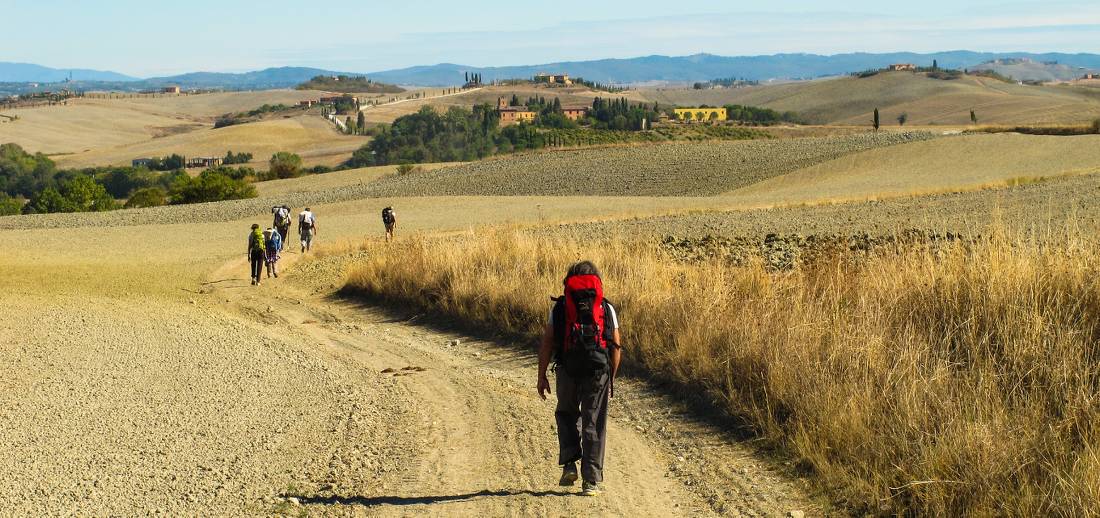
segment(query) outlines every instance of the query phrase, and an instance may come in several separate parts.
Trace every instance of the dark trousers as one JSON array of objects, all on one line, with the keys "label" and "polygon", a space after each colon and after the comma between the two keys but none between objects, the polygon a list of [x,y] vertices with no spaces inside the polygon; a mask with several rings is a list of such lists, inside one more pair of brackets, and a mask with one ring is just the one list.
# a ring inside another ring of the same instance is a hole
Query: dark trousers
[{"label": "dark trousers", "polygon": [[289,225],[287,226],[282,226],[276,227],[281,237],[282,247],[285,247],[288,240],[289,229]]},{"label": "dark trousers", "polygon": [[560,366],[556,371],[557,406],[555,413],[559,445],[559,465],[581,460],[581,475],[584,480],[598,483],[603,481],[603,464],[606,441],[606,428],[609,393],[608,388],[609,375],[606,371],[587,378],[573,379]]},{"label": "dark trousers", "polygon": [[262,273],[265,260],[265,255],[263,251],[259,250],[250,250],[251,276],[253,280],[259,280]]}]

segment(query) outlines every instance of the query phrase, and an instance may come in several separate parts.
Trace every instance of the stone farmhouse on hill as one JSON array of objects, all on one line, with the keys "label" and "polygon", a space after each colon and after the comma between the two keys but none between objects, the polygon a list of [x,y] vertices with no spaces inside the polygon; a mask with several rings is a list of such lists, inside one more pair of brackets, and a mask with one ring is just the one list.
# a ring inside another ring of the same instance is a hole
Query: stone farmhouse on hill
[{"label": "stone farmhouse on hill", "polygon": [[549,85],[573,86],[573,83],[568,74],[553,74],[541,73],[536,76],[536,80],[539,82],[543,82]]},{"label": "stone farmhouse on hill", "polygon": [[913,64],[907,63],[900,64],[892,64],[887,68],[891,71],[915,71],[917,67]]},{"label": "stone farmhouse on hill", "polygon": [[501,96],[498,100],[498,112],[500,116],[500,126],[506,126],[516,124],[523,121],[530,122],[534,121],[536,113],[523,106],[510,106],[508,100]]}]

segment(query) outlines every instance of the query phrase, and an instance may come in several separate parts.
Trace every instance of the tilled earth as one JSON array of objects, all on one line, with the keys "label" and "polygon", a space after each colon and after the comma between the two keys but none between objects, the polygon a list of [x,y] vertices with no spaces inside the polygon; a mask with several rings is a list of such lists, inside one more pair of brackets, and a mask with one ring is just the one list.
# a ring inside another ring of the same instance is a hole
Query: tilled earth
[{"label": "tilled earth", "polygon": [[769,234],[793,236],[886,236],[914,230],[935,234],[981,235],[994,229],[1056,237],[1067,229],[1080,229],[1090,233],[1100,232],[1100,174],[1056,179],[1022,186],[967,192],[828,205],[784,207],[763,209],[707,212],[577,224],[561,225],[543,232],[561,232],[595,236],[619,235],[677,239],[715,237],[761,241]]},{"label": "tilled earth", "polygon": [[375,195],[402,196],[462,195],[471,196],[570,195],[606,196],[700,196],[715,195],[845,155],[875,148],[935,138],[931,132],[887,132],[810,138],[740,141],[713,141],[528,153],[482,161],[433,171],[384,178],[371,187]]}]

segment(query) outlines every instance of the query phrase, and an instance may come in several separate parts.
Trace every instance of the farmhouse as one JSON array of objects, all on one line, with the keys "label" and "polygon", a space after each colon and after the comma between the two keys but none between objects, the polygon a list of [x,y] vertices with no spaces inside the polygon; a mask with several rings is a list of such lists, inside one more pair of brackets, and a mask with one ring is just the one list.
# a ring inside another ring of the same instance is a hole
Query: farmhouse
[{"label": "farmhouse", "polygon": [[166,87],[162,88],[161,93],[174,94],[180,94],[182,89],[178,86],[168,86],[170,87]]},{"label": "farmhouse", "polygon": [[298,105],[302,107],[311,108],[313,105],[318,103],[318,101],[310,100],[302,100],[300,101],[299,101]]},{"label": "farmhouse", "polygon": [[1084,80],[1095,80],[1100,79],[1100,74],[1094,73],[1087,73],[1081,78]]},{"label": "farmhouse", "polygon": [[506,126],[524,121],[529,122],[533,122],[535,118],[536,113],[523,106],[510,107],[507,99],[500,97],[498,100],[498,111],[500,118],[500,126]]},{"label": "farmhouse", "polygon": [[589,111],[589,107],[576,107],[572,108],[563,108],[563,115],[570,120],[576,121],[585,117]]},{"label": "farmhouse", "polygon": [[544,82],[550,85],[555,85],[572,86],[573,84],[568,74],[562,74],[558,75],[552,74],[541,73],[536,76],[536,80],[539,82]]},{"label": "farmhouse", "polygon": [[902,64],[892,64],[887,68],[891,71],[915,71],[917,67],[914,64],[904,63]]},{"label": "farmhouse", "polygon": [[528,122],[533,122],[535,118],[536,113],[527,109],[526,107],[507,107],[499,109],[501,127],[525,121]]},{"label": "farmhouse", "polygon": [[196,157],[186,159],[186,168],[202,168],[217,167],[221,165],[223,159],[218,157]]},{"label": "farmhouse", "polygon": [[155,160],[151,158],[138,158],[132,160],[132,167],[136,168],[141,167],[147,167],[153,164]]},{"label": "farmhouse", "polygon": [[725,121],[728,117],[727,112],[725,108],[677,108],[675,111],[676,117],[681,121]]}]

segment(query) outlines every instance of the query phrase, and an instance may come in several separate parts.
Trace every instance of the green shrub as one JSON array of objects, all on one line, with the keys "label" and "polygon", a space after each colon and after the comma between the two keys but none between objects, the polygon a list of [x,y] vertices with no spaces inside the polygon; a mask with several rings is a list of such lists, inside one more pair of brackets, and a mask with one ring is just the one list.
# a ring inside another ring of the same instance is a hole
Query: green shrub
[{"label": "green shrub", "polygon": [[171,204],[178,204],[197,203],[252,198],[257,197],[256,188],[242,180],[237,180],[216,171],[209,170],[192,179],[179,179],[171,190]]},{"label": "green shrub", "polygon": [[5,193],[0,191],[0,216],[15,215],[19,214],[23,209],[26,200],[20,197],[12,197]]},{"label": "green shrub", "polygon": [[285,178],[294,178],[301,175],[302,159],[297,154],[286,152],[278,152],[272,156],[269,163],[270,167],[269,171],[274,177],[282,179]]},{"label": "green shrub", "polygon": [[135,191],[125,204],[123,208],[139,208],[161,206],[167,204],[167,194],[164,189],[157,187],[151,187]]},{"label": "green shrub", "polygon": [[103,185],[96,183],[90,175],[80,175],[61,182],[59,190],[49,186],[34,194],[27,205],[22,210],[27,213],[87,212],[94,212],[114,210],[117,206],[116,202],[106,190]]}]

